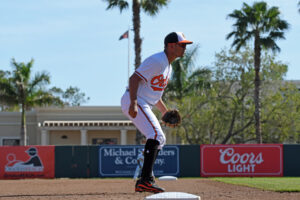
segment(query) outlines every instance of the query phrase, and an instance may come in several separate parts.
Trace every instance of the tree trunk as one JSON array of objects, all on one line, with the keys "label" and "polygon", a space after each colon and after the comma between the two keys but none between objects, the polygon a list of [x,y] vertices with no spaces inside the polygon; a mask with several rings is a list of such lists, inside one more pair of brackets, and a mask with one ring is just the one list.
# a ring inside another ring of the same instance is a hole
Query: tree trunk
[{"label": "tree trunk", "polygon": [[255,74],[255,78],[254,85],[255,83],[254,95],[255,111],[254,116],[255,114],[255,127],[256,139],[257,143],[261,144],[262,142],[261,126],[260,119],[260,77],[261,51],[260,41],[259,36],[259,32],[256,32],[255,39],[254,56]]},{"label": "tree trunk", "polygon": [[233,129],[235,124],[236,118],[236,111],[234,111],[232,115],[230,126],[226,136],[223,140],[221,144],[226,144],[228,140],[232,137]]},{"label": "tree trunk", "polygon": [[134,37],[135,55],[135,68],[138,68],[141,63],[141,49],[142,41],[140,37],[140,5],[139,0],[133,0],[133,5],[132,10],[133,8],[133,21],[134,33]]},{"label": "tree trunk", "polygon": [[25,106],[26,105],[22,104],[22,108],[21,121],[21,145],[27,146],[28,144],[27,132],[26,125],[26,121]]},{"label": "tree trunk", "polygon": [[[133,14],[133,19],[134,37],[135,56],[135,69],[139,67],[141,63],[141,49],[142,41],[140,37],[140,5],[139,0],[133,0],[132,10]],[[143,137],[140,131],[138,129],[136,132],[136,144],[141,144],[141,141]]]}]

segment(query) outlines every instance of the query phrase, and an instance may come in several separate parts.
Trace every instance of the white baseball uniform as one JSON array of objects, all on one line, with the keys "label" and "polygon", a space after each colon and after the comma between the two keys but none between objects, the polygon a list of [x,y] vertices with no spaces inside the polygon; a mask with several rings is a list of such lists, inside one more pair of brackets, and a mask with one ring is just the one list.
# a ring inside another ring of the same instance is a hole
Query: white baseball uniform
[{"label": "white baseball uniform", "polygon": [[165,145],[166,139],[159,122],[157,118],[152,111],[152,107],[159,101],[162,96],[172,72],[172,68],[165,53],[166,52],[159,52],[149,57],[137,68],[135,72],[143,81],[139,81],[139,86],[137,92],[137,97],[138,111],[137,115],[134,119],[128,114],[130,103],[130,94],[128,88],[126,91],[121,100],[121,105],[123,113],[127,116],[147,139],[154,139],[160,142],[159,150]]}]

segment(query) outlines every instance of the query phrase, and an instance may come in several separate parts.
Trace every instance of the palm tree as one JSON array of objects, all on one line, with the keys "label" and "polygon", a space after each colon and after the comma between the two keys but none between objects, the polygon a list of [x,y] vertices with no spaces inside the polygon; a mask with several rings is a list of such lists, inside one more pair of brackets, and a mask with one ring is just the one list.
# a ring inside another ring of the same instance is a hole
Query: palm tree
[{"label": "palm tree", "polygon": [[164,93],[165,94],[165,98],[169,98],[171,100],[177,100],[181,102],[185,96],[194,95],[199,95],[202,89],[209,87],[210,77],[211,71],[207,69],[195,69],[195,61],[197,53],[199,47],[195,46],[194,48],[188,49],[184,56],[174,61],[172,64],[173,71],[172,76]]},{"label": "palm tree", "polygon": [[[145,13],[151,16],[156,16],[154,15],[158,14],[160,8],[167,5],[170,0],[132,0],[133,25],[134,33],[135,56],[135,68],[137,68],[141,63],[141,51],[142,41],[140,37],[140,13],[141,7]],[[129,7],[129,0],[103,0],[108,3],[108,5],[107,10],[115,8],[119,8],[121,12]]]},{"label": "palm tree", "polygon": [[13,70],[10,76],[0,78],[0,96],[1,101],[0,103],[4,102],[8,105],[15,106],[19,107],[21,111],[21,145],[28,145],[28,137],[26,127],[26,110],[27,110],[35,106],[50,105],[63,105],[60,99],[54,96],[46,90],[44,86],[50,83],[50,78],[48,74],[44,72],[42,73],[36,73],[34,77],[31,79],[32,66],[34,61],[33,58],[28,64],[22,63],[17,63],[13,58],[12,61]]},{"label": "palm tree", "polygon": [[236,47],[237,52],[241,47],[246,45],[246,43],[252,39],[254,39],[254,56],[255,78],[254,82],[255,86],[254,94],[255,108],[255,125],[256,139],[258,143],[262,143],[261,127],[260,120],[260,79],[261,49],[263,48],[270,49],[274,51],[281,51],[275,41],[278,39],[285,39],[284,35],[284,31],[288,29],[289,27],[288,23],[280,18],[280,12],[278,7],[267,8],[267,3],[263,2],[255,2],[252,7],[245,3],[244,2],[241,10],[235,10],[227,16],[235,20],[235,24],[233,26],[233,31],[227,35],[227,39],[234,37],[234,40],[231,47]]},{"label": "palm tree", "polygon": [[[0,90],[0,98],[1,96],[0,101],[0,111],[4,111],[8,110],[8,107],[6,103],[2,97],[3,96],[3,92],[4,91]],[[1,81],[1,80],[5,80],[10,73],[11,72],[0,70],[0,83]]]}]

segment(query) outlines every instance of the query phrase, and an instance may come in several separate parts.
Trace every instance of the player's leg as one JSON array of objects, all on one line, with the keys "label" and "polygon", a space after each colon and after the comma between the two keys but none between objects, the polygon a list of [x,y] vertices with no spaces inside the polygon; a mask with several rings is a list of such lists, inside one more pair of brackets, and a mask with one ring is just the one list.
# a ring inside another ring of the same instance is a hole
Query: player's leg
[{"label": "player's leg", "polygon": [[152,175],[153,167],[159,151],[164,145],[166,139],[158,120],[152,111],[150,106],[141,100],[138,99],[138,113],[135,118],[131,118],[128,113],[129,103],[130,105],[129,94],[125,94],[123,97],[121,102],[122,108],[123,113],[128,117],[147,139],[145,146],[144,160],[144,164],[142,170],[141,179],[137,181],[136,186],[136,191],[147,191],[156,193],[165,191],[164,189],[159,187],[155,184],[154,178]]},{"label": "player's leg", "polygon": [[151,176],[152,178],[152,173],[158,150],[159,142],[156,140],[152,139],[148,139],[145,146],[144,161],[144,165],[143,165],[141,177],[147,179],[149,179]]},{"label": "player's leg", "polygon": [[148,139],[146,144],[145,149],[147,149],[147,154],[145,151],[144,164],[142,170],[141,178],[137,184],[136,187],[136,191],[147,191],[157,193],[166,191],[162,188],[161,188],[157,185],[156,184],[154,179],[153,168],[157,155],[158,150],[159,152],[158,145],[158,141],[153,139]]},{"label": "player's leg", "polygon": [[146,136],[147,140],[145,145],[144,158],[144,164],[142,170],[141,178],[138,182],[136,186],[136,191],[145,191],[157,193],[165,190],[156,185],[154,178],[152,174],[154,165],[157,155],[159,151],[165,143],[165,137],[158,120],[152,111],[150,106],[146,105],[148,104],[142,105],[138,105],[139,110],[138,111],[139,115],[137,119],[135,124],[140,131]]}]

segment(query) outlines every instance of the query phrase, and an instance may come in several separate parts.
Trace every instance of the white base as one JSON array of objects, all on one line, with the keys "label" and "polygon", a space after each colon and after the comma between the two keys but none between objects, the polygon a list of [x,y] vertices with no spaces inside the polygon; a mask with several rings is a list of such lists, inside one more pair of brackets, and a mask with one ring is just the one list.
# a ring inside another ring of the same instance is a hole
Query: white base
[{"label": "white base", "polygon": [[201,198],[202,197],[191,194],[180,192],[165,192],[156,194],[148,196],[143,200],[201,200]]},{"label": "white base", "polygon": [[177,180],[177,177],[173,176],[161,176],[163,177],[159,177],[158,180],[169,180],[167,181],[172,180]]}]

